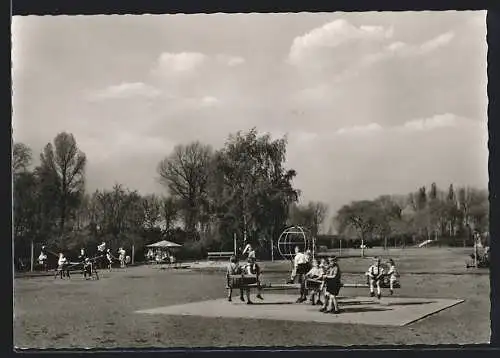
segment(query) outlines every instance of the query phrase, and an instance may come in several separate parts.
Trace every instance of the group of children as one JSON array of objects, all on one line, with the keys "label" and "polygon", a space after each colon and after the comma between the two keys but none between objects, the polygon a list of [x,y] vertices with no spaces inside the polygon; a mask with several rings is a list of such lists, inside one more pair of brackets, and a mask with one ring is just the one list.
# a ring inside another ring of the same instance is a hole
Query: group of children
[{"label": "group of children", "polygon": [[[342,286],[342,274],[336,257],[323,258],[319,261],[312,258],[310,251],[303,252],[296,246],[291,277],[288,283],[295,282],[297,278],[300,285],[300,296],[296,303],[306,302],[309,294],[311,305],[321,305],[320,312],[336,314],[340,312],[337,297]],[[232,301],[232,292],[234,285],[234,276],[240,275],[255,278],[251,283],[255,283],[258,291],[257,298],[262,299],[261,290],[261,270],[255,259],[255,252],[249,244],[244,252],[248,253],[248,263],[244,266],[239,265],[236,256],[231,256],[226,275],[228,294],[228,301]],[[384,270],[381,259],[377,257],[367,271],[366,275],[371,297],[375,297],[375,288],[377,297],[381,299],[381,285],[387,277],[391,296],[394,292],[394,286],[398,280],[399,274],[393,260],[389,259],[387,263],[388,271]],[[240,285],[240,301],[245,301],[244,293],[246,295],[247,304],[251,304],[250,295],[249,280],[244,285]]]},{"label": "group of children", "polygon": [[382,298],[381,297],[381,285],[386,277],[388,278],[389,282],[390,295],[393,295],[394,291],[394,287],[399,278],[399,274],[394,263],[393,259],[388,259],[387,265],[389,269],[387,273],[386,273],[384,268],[379,257],[376,257],[373,264],[369,268],[365,274],[369,285],[370,292],[370,296],[373,297],[375,296],[375,286],[377,290],[376,294],[378,299]]},{"label": "group of children", "polygon": [[[110,249],[106,249],[106,245],[103,241],[97,248],[100,255],[92,260],[87,256],[84,248],[81,249],[78,257],[79,261],[83,266],[84,279],[91,279],[93,271],[95,271],[94,262],[97,259],[105,257],[107,265],[110,271],[113,262],[116,258],[112,254]],[[61,279],[64,277],[70,278],[70,263],[63,253],[59,253],[56,272],[56,278],[58,275]],[[126,255],[126,251],[121,246],[118,251],[118,259],[120,262],[120,267],[124,268],[131,259]],[[39,257],[38,258],[40,265],[46,267],[47,258],[45,245],[43,246]]]},{"label": "group of children", "polygon": [[[312,260],[312,266],[308,272],[304,275],[305,285],[303,296],[297,301],[302,302],[306,301],[308,292],[311,292],[310,300],[313,305],[322,305],[320,312],[337,314],[340,313],[337,297],[342,286],[341,279],[341,271],[336,257],[331,257],[327,259],[321,259],[320,264],[316,259]],[[324,299],[323,303],[321,299],[322,295]]]}]

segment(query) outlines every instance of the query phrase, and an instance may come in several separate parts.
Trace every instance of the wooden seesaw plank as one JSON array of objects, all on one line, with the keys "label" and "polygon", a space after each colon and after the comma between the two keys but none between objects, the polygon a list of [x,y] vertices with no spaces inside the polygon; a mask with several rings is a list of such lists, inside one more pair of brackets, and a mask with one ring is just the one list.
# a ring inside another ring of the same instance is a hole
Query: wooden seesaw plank
[{"label": "wooden seesaw plank", "polygon": [[[267,290],[296,290],[300,289],[300,284],[272,283],[262,283],[260,288]],[[360,288],[369,289],[369,284],[349,283],[344,283],[341,287],[348,288]],[[255,288],[259,285],[256,284],[248,284],[243,287]],[[395,284],[394,287],[396,289],[400,288],[400,284]],[[382,288],[387,288],[389,287],[382,286]]]}]

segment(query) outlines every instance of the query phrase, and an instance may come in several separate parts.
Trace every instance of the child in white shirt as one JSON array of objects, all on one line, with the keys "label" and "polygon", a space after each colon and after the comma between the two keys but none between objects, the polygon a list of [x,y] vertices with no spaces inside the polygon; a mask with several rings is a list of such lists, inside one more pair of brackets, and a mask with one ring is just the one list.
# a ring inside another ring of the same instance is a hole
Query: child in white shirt
[{"label": "child in white shirt", "polygon": [[370,294],[371,297],[374,297],[375,293],[374,292],[374,286],[378,287],[377,288],[377,298],[380,299],[381,297],[381,287],[380,285],[384,276],[384,270],[381,265],[381,261],[378,257],[374,259],[374,265],[370,266],[366,274],[367,274],[369,282]]},{"label": "child in white shirt", "polygon": [[390,290],[390,295],[393,295],[394,287],[394,285],[397,281],[399,277],[399,274],[397,270],[394,262],[393,259],[389,259],[388,262],[389,270],[387,274],[389,276]]},{"label": "child in white shirt", "polygon": [[[306,277],[306,287],[310,288],[312,292],[310,300],[313,306],[314,304],[322,305],[321,299],[321,295],[322,281],[324,273],[323,269],[318,265],[318,260],[312,260],[312,268],[307,272]],[[316,294],[318,299],[316,300]]]}]

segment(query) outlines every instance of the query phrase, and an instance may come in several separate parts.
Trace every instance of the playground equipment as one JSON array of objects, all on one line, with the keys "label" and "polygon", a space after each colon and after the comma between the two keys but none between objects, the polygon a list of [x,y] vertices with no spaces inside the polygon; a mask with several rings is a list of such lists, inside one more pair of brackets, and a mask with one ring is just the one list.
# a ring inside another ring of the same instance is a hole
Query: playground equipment
[{"label": "playground equipment", "polygon": [[284,230],[280,237],[279,237],[277,246],[279,254],[285,259],[292,261],[296,253],[294,250],[297,245],[303,252],[310,250],[314,258],[315,254],[315,239],[310,237],[310,235],[307,235],[307,231],[301,226],[293,226]]}]

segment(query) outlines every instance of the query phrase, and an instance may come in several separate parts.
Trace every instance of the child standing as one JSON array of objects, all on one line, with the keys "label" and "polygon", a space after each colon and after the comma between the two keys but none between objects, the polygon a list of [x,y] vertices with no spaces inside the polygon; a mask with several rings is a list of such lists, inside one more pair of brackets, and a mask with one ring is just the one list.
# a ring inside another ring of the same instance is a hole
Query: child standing
[{"label": "child standing", "polygon": [[341,286],[341,271],[338,265],[336,257],[330,257],[328,265],[327,273],[325,277],[326,293],[325,302],[323,306],[319,311],[326,313],[333,313],[338,314],[340,312],[337,299]]},{"label": "child standing", "polygon": [[83,264],[84,278],[87,280],[91,278],[92,276],[92,264],[89,258],[85,258],[84,265]]},{"label": "child standing", "polygon": [[107,249],[106,256],[108,263],[108,268],[110,272],[112,268],[113,257],[111,253],[110,249]]},{"label": "child standing", "polygon": [[[242,269],[240,265],[238,264],[236,256],[232,255],[230,258],[230,262],[227,268],[226,279],[226,287],[228,291],[228,301],[231,302],[232,300],[232,293],[233,287],[232,283],[231,275],[238,275],[242,274]],[[240,288],[240,301],[244,301],[243,291],[244,290]]]},{"label": "child standing", "polygon": [[69,270],[67,267],[67,260],[63,253],[61,253],[59,254],[58,265],[58,273],[60,274],[60,278],[62,279],[64,275],[65,271],[67,277],[70,278],[70,275]]},{"label": "child standing", "polygon": [[125,268],[125,262],[126,252],[121,246],[118,251],[119,259],[121,268]]},{"label": "child standing", "polygon": [[399,277],[399,274],[397,270],[393,259],[389,259],[388,262],[389,269],[388,274],[389,278],[390,290],[390,295],[393,295],[394,289],[394,285],[397,281]]}]

